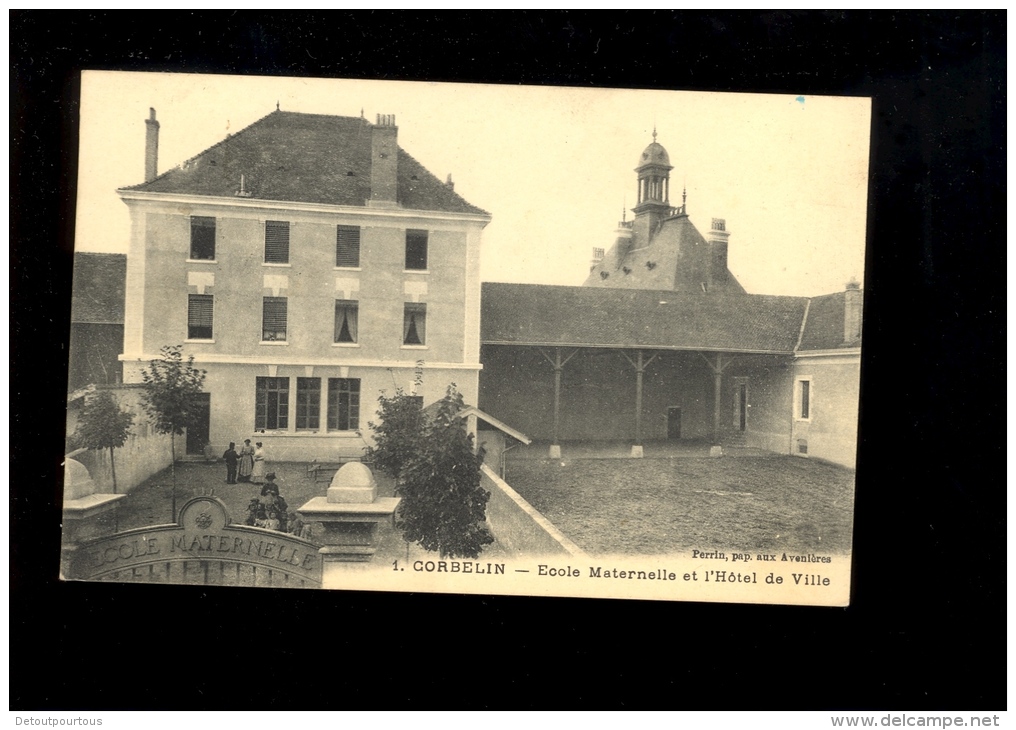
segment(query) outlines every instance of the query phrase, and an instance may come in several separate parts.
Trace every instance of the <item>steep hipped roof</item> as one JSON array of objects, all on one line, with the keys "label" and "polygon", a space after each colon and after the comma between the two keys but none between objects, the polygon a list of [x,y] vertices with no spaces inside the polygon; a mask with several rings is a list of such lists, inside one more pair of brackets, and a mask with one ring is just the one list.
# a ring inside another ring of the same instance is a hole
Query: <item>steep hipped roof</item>
[{"label": "steep hipped roof", "polygon": [[[339,205],[363,206],[370,196],[371,178],[371,124],[362,118],[276,111],[151,181],[124,189],[150,192],[232,197],[240,190],[240,176],[244,175],[244,189],[255,199]],[[406,209],[487,215],[486,211],[468,203],[400,148],[398,162],[398,202]]]},{"label": "steep hipped roof", "polygon": [[126,255],[109,253],[76,252],[74,258],[73,286],[71,305],[71,323],[106,324],[123,324],[126,274]]},{"label": "steep hipped roof", "polygon": [[[603,259],[592,267],[584,285],[602,288],[633,288],[693,292],[700,292],[703,283],[710,278],[706,267],[713,266],[709,245],[687,215],[681,214],[664,219],[649,241],[646,240],[646,230],[638,225],[632,226],[632,238],[624,243],[624,250],[620,250],[618,241],[607,251]],[[713,278],[713,288],[744,294],[744,289],[725,266],[723,279]]]},{"label": "steep hipped roof", "polygon": [[731,294],[706,295],[664,291],[492,283],[482,285],[481,324],[481,342],[485,344],[556,345],[686,350],[706,350],[789,354],[795,349],[808,299],[801,297]]}]

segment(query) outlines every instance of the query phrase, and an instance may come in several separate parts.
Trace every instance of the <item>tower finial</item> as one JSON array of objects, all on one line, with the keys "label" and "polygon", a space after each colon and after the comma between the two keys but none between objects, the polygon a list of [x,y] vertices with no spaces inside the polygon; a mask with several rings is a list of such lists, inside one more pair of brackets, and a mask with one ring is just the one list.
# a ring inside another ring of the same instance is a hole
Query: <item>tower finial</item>
[{"label": "tower finial", "polygon": [[277,100],[276,109],[276,111],[280,111],[280,102],[281,101]]},{"label": "tower finial", "polygon": [[655,143],[657,138],[657,131],[655,123],[654,124],[653,132],[652,134],[653,138],[653,142]]},{"label": "tower finial", "polygon": [[622,222],[626,222],[626,196],[627,195],[623,196],[622,217]]}]

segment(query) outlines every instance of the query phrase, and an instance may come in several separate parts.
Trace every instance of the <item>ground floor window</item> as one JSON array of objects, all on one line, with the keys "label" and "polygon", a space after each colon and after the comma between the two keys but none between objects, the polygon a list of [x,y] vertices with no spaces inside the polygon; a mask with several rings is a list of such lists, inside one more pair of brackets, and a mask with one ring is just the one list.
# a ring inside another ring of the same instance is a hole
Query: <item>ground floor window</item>
[{"label": "ground floor window", "polygon": [[329,378],[328,383],[328,402],[327,427],[329,431],[340,431],[357,430],[359,426],[360,392],[360,380],[351,378]]},{"label": "ground floor window", "polygon": [[798,380],[796,396],[796,402],[795,415],[798,420],[810,420],[810,416],[812,393],[811,382],[810,378],[803,378]]},{"label": "ground floor window", "polygon": [[289,378],[279,377],[257,377],[256,382],[256,401],[255,430],[283,430],[288,428],[289,386]]},{"label": "ground floor window", "polygon": [[296,430],[318,430],[320,426],[321,384],[320,378],[298,377],[297,381]]}]

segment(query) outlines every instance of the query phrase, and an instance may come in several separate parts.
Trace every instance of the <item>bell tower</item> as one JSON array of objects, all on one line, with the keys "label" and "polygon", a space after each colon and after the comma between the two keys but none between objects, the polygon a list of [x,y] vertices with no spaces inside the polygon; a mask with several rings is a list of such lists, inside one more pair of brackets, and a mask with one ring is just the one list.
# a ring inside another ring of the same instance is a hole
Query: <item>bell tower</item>
[{"label": "bell tower", "polygon": [[653,134],[653,141],[641,154],[636,170],[638,177],[637,205],[632,209],[635,214],[635,227],[646,231],[650,236],[664,218],[672,214],[673,210],[669,202],[669,190],[670,172],[673,168],[669,160],[669,156],[665,148],[656,141],[657,133],[654,127]]}]

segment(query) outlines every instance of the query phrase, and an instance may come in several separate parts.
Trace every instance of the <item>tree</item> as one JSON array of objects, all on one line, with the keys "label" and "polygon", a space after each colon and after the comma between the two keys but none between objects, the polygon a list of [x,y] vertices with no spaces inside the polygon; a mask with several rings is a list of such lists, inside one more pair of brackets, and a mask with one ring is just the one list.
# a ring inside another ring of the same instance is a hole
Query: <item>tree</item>
[{"label": "tree", "polygon": [[464,420],[457,414],[465,407],[462,396],[451,384],[445,397],[439,402],[435,416],[424,420],[421,437],[412,441],[414,452],[401,467],[396,492],[402,498],[395,524],[401,529],[406,540],[420,544],[426,550],[439,551],[443,557],[477,557],[485,546],[494,541],[486,525],[485,510],[490,494],[480,486],[483,451],[474,452],[473,437],[466,431]]},{"label": "tree", "polygon": [[374,433],[375,445],[365,448],[366,457],[375,467],[391,476],[398,484],[404,471],[415,455],[419,452],[424,429],[424,417],[420,398],[405,394],[401,388],[396,388],[394,396],[380,395],[378,412],[380,416],[380,423],[367,422]]},{"label": "tree", "polygon": [[199,412],[196,407],[196,397],[202,390],[206,371],[193,368],[193,355],[184,362],[181,346],[164,346],[160,352],[161,358],[150,362],[149,368],[142,372],[144,393],[143,406],[152,419],[155,430],[160,433],[170,434],[172,486],[172,521],[176,519],[175,436],[183,434],[185,428],[194,426]]},{"label": "tree", "polygon": [[130,412],[121,409],[111,393],[99,390],[87,396],[73,438],[76,444],[89,449],[96,450],[109,449],[113,484],[113,492],[117,494],[117,488],[114,457],[114,450],[124,445],[131,431],[134,415]]}]

